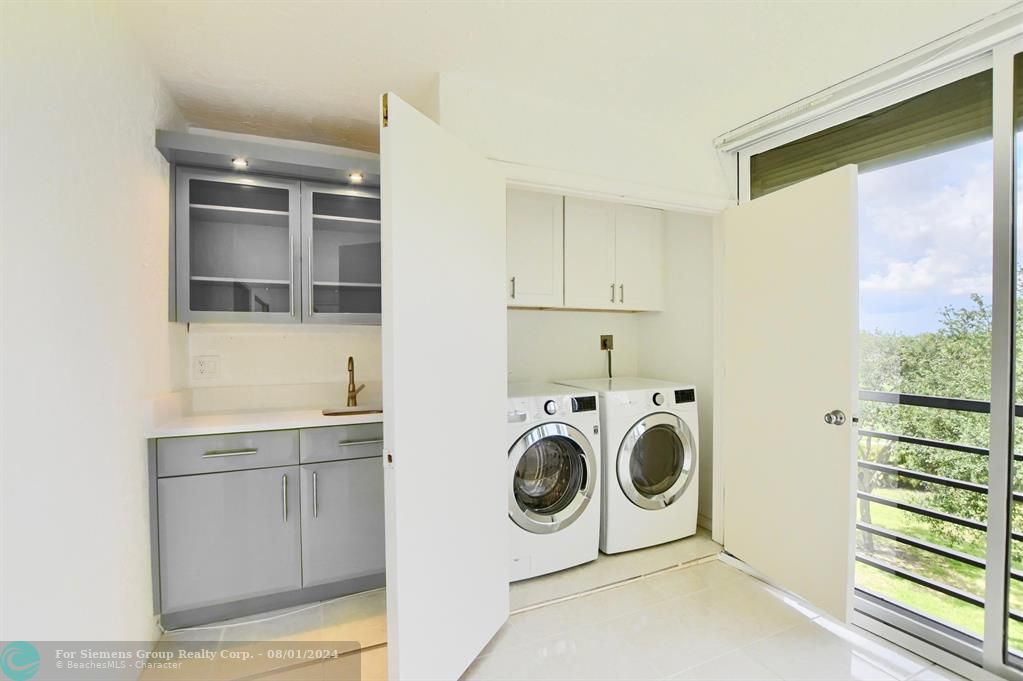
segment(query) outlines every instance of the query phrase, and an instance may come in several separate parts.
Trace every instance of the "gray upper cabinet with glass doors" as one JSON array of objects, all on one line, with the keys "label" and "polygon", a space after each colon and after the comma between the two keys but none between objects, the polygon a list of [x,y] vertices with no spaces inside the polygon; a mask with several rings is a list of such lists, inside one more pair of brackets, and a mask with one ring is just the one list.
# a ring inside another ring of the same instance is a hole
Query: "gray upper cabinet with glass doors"
[{"label": "gray upper cabinet with glass doors", "polygon": [[303,182],[302,187],[302,209],[304,321],[361,324],[379,324],[381,311],[380,190],[368,188],[342,187]]},{"label": "gray upper cabinet with glass doors", "polygon": [[380,324],[380,212],[379,189],[301,182],[296,180],[178,167],[176,179],[177,295],[179,322],[254,322]]},{"label": "gray upper cabinet with glass doors", "polygon": [[170,317],[178,322],[204,322],[381,324],[381,295],[379,158],[374,154],[348,149],[249,136],[159,130],[156,134],[157,147],[172,166],[173,247],[171,252]]},{"label": "gray upper cabinet with glass doors", "polygon": [[177,168],[176,181],[177,295],[179,305],[178,316],[181,321],[299,322],[301,296],[296,277],[300,269],[299,224],[299,182],[196,169]]}]

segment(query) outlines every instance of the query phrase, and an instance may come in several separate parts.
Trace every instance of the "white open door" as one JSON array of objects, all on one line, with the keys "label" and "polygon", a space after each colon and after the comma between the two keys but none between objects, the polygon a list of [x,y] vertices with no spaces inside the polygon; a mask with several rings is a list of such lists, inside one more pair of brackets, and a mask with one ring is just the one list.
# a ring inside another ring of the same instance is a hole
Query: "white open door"
[{"label": "white open door", "polygon": [[[842,621],[848,618],[852,597],[854,488],[857,381],[858,278],[857,273],[857,169],[848,165],[725,211],[720,219],[724,242],[721,300],[721,400],[716,443],[724,455],[723,547],[771,581]],[[828,415],[835,410],[842,412],[844,419]]]},{"label": "white open door", "polygon": [[506,432],[505,183],[490,163],[390,92],[382,99],[381,134],[382,233],[382,330],[386,521],[386,558],[389,678],[456,680],[509,616],[508,497],[503,485],[506,462]]}]

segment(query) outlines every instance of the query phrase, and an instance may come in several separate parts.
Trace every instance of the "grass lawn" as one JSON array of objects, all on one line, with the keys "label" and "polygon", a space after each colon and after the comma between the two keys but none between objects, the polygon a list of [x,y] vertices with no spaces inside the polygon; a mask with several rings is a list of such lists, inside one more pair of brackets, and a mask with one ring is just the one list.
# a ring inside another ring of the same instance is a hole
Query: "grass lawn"
[{"label": "grass lawn", "polygon": [[[895,602],[903,604],[945,623],[982,637],[983,633],[983,609],[931,590],[864,564],[856,563],[856,584]],[[984,594],[984,570],[878,537],[873,537],[873,550],[864,551],[865,533],[858,533],[858,551],[869,553],[881,561],[980,597]],[[940,545],[948,546],[948,540],[937,533],[926,519],[914,514],[878,504],[871,504],[871,522],[876,525]],[[925,507],[935,507],[927,501],[927,493],[901,489],[876,489],[875,494]],[[983,533],[967,530],[954,549],[980,557],[984,556]],[[1023,652],[1023,624],[1010,620],[1009,627],[1010,648]],[[1013,580],[1010,592],[1010,602],[1012,610],[1023,611],[1023,587]]]}]

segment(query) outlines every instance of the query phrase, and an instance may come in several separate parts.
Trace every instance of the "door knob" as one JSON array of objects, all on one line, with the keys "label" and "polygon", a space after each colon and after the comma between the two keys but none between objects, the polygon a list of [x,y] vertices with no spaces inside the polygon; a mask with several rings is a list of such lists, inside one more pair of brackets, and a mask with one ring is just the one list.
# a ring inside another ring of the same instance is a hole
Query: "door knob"
[{"label": "door knob", "polygon": [[846,416],[843,411],[837,409],[825,414],[824,419],[825,423],[830,425],[841,426],[846,422]]}]

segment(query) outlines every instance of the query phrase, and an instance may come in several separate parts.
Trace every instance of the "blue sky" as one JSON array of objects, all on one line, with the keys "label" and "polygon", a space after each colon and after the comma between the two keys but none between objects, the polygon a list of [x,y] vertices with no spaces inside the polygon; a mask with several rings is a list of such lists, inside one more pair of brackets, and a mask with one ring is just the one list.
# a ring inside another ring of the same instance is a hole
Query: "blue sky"
[{"label": "blue sky", "polygon": [[[860,230],[860,328],[868,331],[881,330],[913,334],[938,328],[939,310],[946,305],[967,306],[972,292],[991,300],[992,208],[992,143],[988,141],[859,175]],[[1018,157],[1023,145],[1017,144]]]}]

